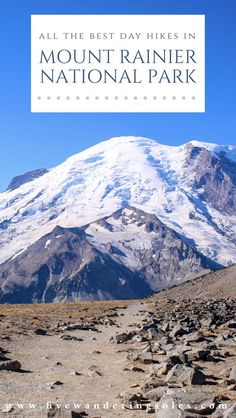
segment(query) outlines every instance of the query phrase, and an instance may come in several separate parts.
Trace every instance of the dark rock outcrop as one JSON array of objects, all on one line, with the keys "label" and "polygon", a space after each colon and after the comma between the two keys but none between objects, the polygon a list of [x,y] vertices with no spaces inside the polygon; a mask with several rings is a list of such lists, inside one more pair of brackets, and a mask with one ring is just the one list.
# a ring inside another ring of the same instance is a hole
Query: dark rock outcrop
[{"label": "dark rock outcrop", "polygon": [[196,147],[189,144],[189,153],[186,162],[187,166],[194,172],[194,189],[198,191],[201,199],[209,204],[213,208],[233,216],[236,212],[236,162],[230,159],[222,152],[215,154],[204,148]]},{"label": "dark rock outcrop", "polygon": [[13,190],[18,188],[22,185],[26,183],[28,183],[40,177],[48,172],[48,170],[43,168],[41,169],[39,169],[31,171],[15,177],[12,179],[7,188],[7,190]]}]

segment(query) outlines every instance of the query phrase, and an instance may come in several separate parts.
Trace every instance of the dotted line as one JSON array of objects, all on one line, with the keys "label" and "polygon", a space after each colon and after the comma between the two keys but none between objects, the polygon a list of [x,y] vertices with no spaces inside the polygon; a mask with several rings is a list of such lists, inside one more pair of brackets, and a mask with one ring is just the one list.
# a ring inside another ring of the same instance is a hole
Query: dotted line
[{"label": "dotted line", "polygon": [[[155,96],[149,97],[145,96],[139,97],[135,96],[131,97],[126,96],[118,97],[120,96],[108,97],[110,96],[101,97],[97,96],[93,97],[87,96],[83,97],[77,96],[74,97],[68,96],[63,97],[59,96],[55,96],[56,100],[61,100],[65,99],[69,101],[69,100],[73,99],[78,100],[84,100],[82,99],[88,100],[95,99],[96,101],[105,99],[106,100],[126,100],[124,101],[131,100],[145,100],[143,101],[150,100],[185,100],[189,99],[192,100],[196,100],[196,97],[194,96],[189,97],[189,98],[185,96],[182,96],[178,98],[175,96],[169,97],[169,98],[165,96],[159,97]],[[50,96],[45,96],[46,100],[50,101],[54,98]],[[41,96],[37,96],[37,100],[42,100],[45,99]]]}]

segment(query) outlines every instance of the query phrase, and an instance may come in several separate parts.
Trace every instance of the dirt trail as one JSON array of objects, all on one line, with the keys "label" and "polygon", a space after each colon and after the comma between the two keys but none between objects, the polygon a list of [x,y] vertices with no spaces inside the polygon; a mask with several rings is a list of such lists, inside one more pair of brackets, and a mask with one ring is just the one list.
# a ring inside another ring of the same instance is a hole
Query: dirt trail
[{"label": "dirt trail", "polygon": [[[123,370],[127,361],[127,352],[124,345],[112,344],[109,339],[116,334],[132,329],[132,325],[139,323],[149,314],[141,311],[148,310],[148,305],[134,303],[127,305],[127,309],[117,309],[118,316],[113,318],[120,327],[102,325],[98,326],[99,332],[79,330],[63,332],[72,336],[83,339],[83,341],[66,341],[60,338],[61,334],[48,336],[33,335],[27,336],[21,335],[7,343],[11,359],[18,359],[26,372],[19,373],[2,371],[0,375],[0,407],[2,411],[5,409],[4,405],[8,403],[14,404],[11,412],[2,412],[0,416],[7,417],[17,416],[31,418],[35,417],[39,418],[47,416],[46,406],[47,402],[65,405],[76,412],[75,404],[82,404],[82,408],[88,413],[89,417],[123,417],[132,418],[137,417],[137,412],[124,410],[121,406],[122,402],[118,397],[118,393],[138,391],[130,387],[140,382],[140,374]],[[101,407],[98,411],[92,406],[97,403],[101,404],[109,403],[109,409]],[[138,411],[138,417],[147,416],[144,412]],[[23,410],[15,405],[17,403],[25,405]],[[84,408],[84,404],[90,404],[90,410]],[[117,409],[111,409],[112,404],[118,404]],[[36,404],[35,409],[29,408],[29,404]],[[60,381],[64,384],[54,384]]]}]

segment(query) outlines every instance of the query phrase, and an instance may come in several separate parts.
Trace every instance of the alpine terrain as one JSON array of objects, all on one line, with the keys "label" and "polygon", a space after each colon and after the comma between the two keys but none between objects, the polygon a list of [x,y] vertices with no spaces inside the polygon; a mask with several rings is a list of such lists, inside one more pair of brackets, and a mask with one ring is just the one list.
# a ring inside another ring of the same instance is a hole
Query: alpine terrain
[{"label": "alpine terrain", "polygon": [[14,178],[5,192],[0,194],[0,303],[46,302],[76,300],[127,299],[146,296],[155,291],[189,279],[210,270],[215,270],[235,262],[236,222],[236,147],[219,145],[192,141],[177,147],[162,145],[153,140],[139,137],[121,137],[110,139],[71,157],[57,167],[50,169],[39,169]]}]

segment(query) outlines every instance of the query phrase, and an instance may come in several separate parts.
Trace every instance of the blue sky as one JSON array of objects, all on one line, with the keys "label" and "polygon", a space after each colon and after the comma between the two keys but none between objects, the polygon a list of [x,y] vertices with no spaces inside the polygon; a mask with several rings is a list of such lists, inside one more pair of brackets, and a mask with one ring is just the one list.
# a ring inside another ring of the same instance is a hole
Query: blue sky
[{"label": "blue sky", "polygon": [[[68,156],[113,136],[126,135],[135,135],[151,137],[164,144],[177,145],[195,139],[202,141],[236,145],[234,130],[235,112],[235,50],[236,28],[235,24],[236,8],[236,0],[145,0],[128,1],[104,0],[5,0],[1,5],[1,24],[0,28],[1,62],[0,73],[1,92],[0,137],[1,144],[0,163],[1,167],[0,190],[4,189],[11,178],[16,175],[36,168],[53,166],[64,160]],[[202,114],[99,114],[30,114],[30,14],[91,14],[206,14],[206,112]]]}]

